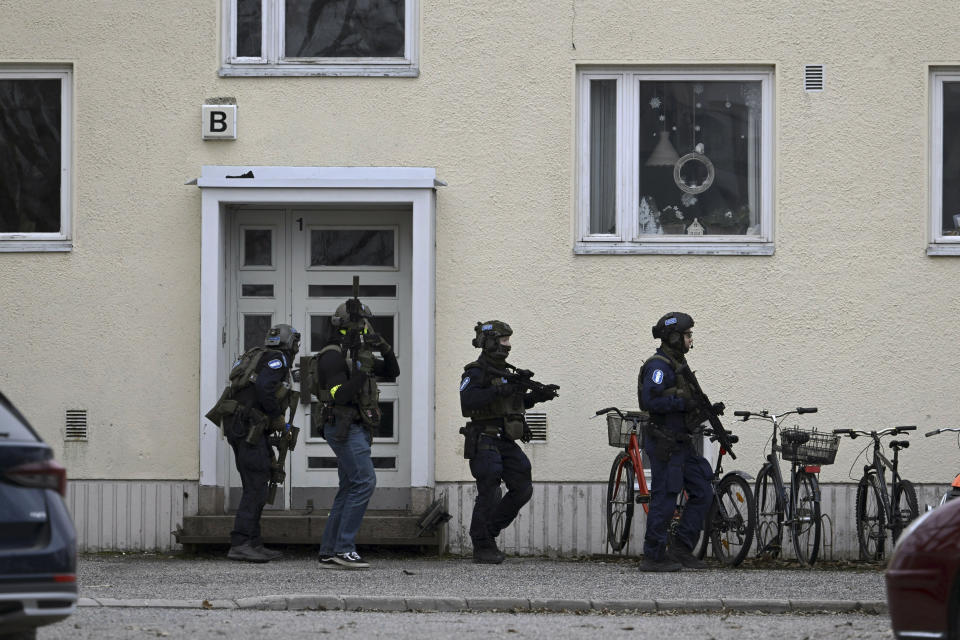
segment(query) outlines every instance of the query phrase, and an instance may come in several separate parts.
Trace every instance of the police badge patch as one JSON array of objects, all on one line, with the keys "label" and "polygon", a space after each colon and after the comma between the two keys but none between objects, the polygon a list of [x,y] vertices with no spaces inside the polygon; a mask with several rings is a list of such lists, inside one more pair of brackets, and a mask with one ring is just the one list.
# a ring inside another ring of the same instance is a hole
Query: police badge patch
[{"label": "police badge patch", "polygon": [[283,365],[282,361],[279,359],[275,359],[268,362],[268,366],[272,369],[278,369],[282,367]]},{"label": "police badge patch", "polygon": [[462,382],[459,388],[460,391],[463,391],[469,383],[470,381],[470,377],[466,377]]},{"label": "police badge patch", "polygon": [[656,385],[662,383],[664,375],[662,370],[658,369],[654,371],[652,377],[653,381]]}]

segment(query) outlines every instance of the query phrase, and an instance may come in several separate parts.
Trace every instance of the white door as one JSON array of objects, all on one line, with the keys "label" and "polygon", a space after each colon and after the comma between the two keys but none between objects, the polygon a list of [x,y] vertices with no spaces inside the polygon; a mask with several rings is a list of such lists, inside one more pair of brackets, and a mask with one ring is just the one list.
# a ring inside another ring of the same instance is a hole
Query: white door
[{"label": "white door", "polygon": [[[380,206],[343,209],[278,208],[273,210],[242,208],[235,213],[232,228],[236,279],[234,325],[228,329],[236,342],[236,353],[260,343],[271,324],[287,321],[302,333],[301,355],[316,353],[325,345],[331,329],[329,319],[338,306],[352,296],[353,276],[359,276],[359,297],[373,312],[372,326],[393,345],[402,372],[398,378],[378,380],[383,420],[373,439],[372,455],[377,474],[377,486],[370,508],[402,509],[410,505],[410,466],[411,414],[410,384],[411,210]],[[338,488],[336,457],[318,432],[310,427],[314,405],[299,405],[295,422],[301,429],[299,442],[289,458],[282,502],[278,499],[273,507],[300,509],[328,509]],[[230,487],[240,486],[236,471],[231,468]],[[240,492],[232,489],[230,504],[235,507]]]}]

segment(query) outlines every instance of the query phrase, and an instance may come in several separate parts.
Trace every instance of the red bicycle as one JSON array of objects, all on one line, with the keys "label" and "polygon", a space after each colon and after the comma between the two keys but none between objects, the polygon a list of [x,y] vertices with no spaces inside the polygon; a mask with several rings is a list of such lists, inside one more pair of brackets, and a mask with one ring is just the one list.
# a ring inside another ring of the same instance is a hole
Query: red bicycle
[{"label": "red bicycle", "polygon": [[607,420],[609,445],[623,450],[616,457],[612,465],[608,482],[606,507],[607,539],[613,551],[618,552],[628,543],[635,505],[639,504],[646,514],[649,510],[650,494],[645,478],[639,440],[644,425],[649,423],[649,416],[644,412],[623,412],[614,406],[596,411],[597,416],[606,414]]}]

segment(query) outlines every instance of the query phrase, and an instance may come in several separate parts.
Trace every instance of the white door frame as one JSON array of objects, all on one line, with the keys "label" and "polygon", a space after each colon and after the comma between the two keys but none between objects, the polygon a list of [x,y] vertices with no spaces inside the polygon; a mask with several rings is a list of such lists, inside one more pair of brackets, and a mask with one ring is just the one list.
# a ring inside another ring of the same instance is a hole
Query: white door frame
[{"label": "white door frame", "polygon": [[226,317],[227,302],[225,252],[228,207],[243,204],[278,205],[375,204],[407,204],[412,212],[412,246],[411,326],[416,327],[411,336],[411,434],[409,456],[411,468],[411,487],[433,488],[435,477],[435,417],[434,413],[435,357],[435,188],[444,184],[437,181],[433,168],[365,167],[320,167],[204,166],[196,183],[202,189],[201,224],[200,373],[198,406],[200,487],[225,487],[227,465],[232,463],[232,458],[218,428],[204,418],[204,414],[216,401],[227,380]]}]

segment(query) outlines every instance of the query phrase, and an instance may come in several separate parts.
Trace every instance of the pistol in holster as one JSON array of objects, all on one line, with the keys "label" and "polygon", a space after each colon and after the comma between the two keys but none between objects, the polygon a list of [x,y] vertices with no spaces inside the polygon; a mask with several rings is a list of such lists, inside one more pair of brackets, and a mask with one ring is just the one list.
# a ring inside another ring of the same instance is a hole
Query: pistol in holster
[{"label": "pistol in holster", "polygon": [[468,460],[473,459],[476,455],[479,437],[482,431],[482,427],[477,426],[470,423],[468,423],[459,429],[459,433],[465,435],[464,450],[463,458]]}]

